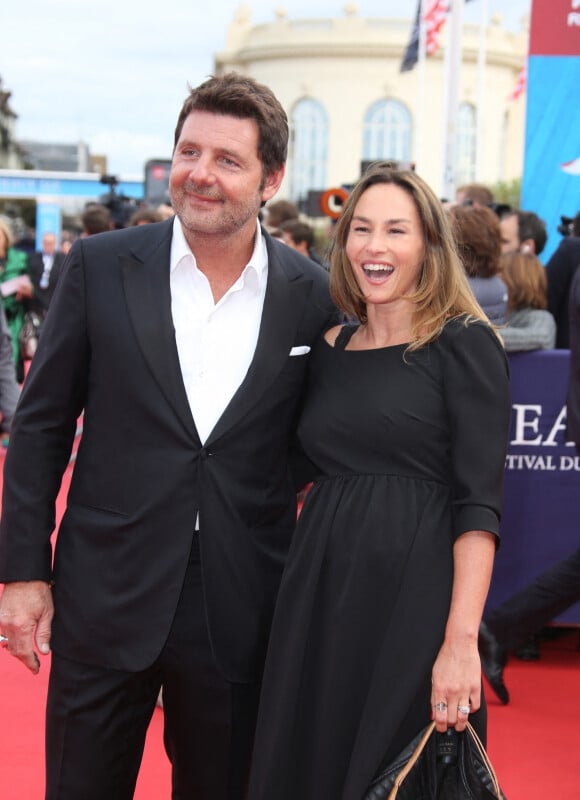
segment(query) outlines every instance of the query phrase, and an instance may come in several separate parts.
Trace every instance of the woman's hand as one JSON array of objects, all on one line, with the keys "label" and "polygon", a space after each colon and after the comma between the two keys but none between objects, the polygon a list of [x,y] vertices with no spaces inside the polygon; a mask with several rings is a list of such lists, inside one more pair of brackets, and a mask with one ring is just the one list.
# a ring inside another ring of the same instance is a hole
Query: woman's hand
[{"label": "woman's hand", "polygon": [[481,667],[476,638],[465,636],[464,637],[445,640],[435,662],[432,673],[432,686],[431,703],[437,730],[444,733],[448,727],[454,727],[458,731],[464,730],[470,713],[477,711],[481,704]]},{"label": "woman's hand", "polygon": [[437,730],[444,733],[448,727],[455,727],[459,732],[465,728],[470,713],[479,710],[481,703],[481,667],[478,649],[478,632],[490,580],[496,541],[492,533],[475,530],[466,532],[457,538],[453,546],[454,564],[454,576],[450,609],[446,627],[444,640],[432,670],[432,686],[431,703]]},{"label": "woman's hand", "polygon": [[33,285],[28,275],[19,275],[17,281],[18,279],[18,287],[15,294],[15,299],[18,301],[25,299],[29,299],[33,297],[34,291]]}]

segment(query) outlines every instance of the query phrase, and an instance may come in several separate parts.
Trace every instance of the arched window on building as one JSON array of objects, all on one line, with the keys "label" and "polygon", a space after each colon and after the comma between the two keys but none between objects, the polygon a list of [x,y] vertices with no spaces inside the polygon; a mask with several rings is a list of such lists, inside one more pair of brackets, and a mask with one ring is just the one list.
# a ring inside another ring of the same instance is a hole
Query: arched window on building
[{"label": "arched window on building", "polygon": [[411,162],[411,146],[412,132],[411,115],[407,107],[399,101],[392,99],[384,99],[376,102],[368,109],[364,121],[363,144],[363,161],[387,160],[391,159],[404,162]]},{"label": "arched window on building", "polygon": [[472,183],[476,180],[476,109],[471,103],[460,103],[458,113],[456,134],[457,138],[457,153],[456,186]]},{"label": "arched window on building", "polygon": [[296,203],[306,200],[309,190],[323,190],[327,188],[326,183],[328,139],[328,125],[327,114],[321,103],[311,98],[304,98],[295,105],[290,117],[289,178],[289,196]]}]

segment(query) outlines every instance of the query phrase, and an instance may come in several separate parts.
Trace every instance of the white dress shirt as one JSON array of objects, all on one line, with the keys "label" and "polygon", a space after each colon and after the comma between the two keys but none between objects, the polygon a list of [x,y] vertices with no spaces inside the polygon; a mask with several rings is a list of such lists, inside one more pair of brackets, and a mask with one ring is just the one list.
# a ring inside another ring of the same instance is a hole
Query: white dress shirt
[{"label": "white dress shirt", "polygon": [[170,285],[172,314],[182,375],[192,413],[202,444],[206,441],[212,430],[244,379],[254,355],[258,337],[267,282],[267,249],[258,223],[252,256],[238,279],[216,304],[207,277],[198,269],[195,258],[187,243],[179,220],[175,216],[170,257]]},{"label": "white dress shirt", "polygon": [[44,254],[44,252],[42,256],[43,264],[43,271],[40,278],[39,285],[40,288],[44,289],[48,288],[49,284],[50,276],[54,262],[54,254]]}]

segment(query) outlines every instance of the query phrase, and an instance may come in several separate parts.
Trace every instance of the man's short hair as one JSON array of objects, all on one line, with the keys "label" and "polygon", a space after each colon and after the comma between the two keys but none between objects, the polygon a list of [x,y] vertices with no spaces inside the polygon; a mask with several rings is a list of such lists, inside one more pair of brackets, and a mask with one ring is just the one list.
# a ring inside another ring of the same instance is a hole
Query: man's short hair
[{"label": "man's short hair", "polygon": [[267,204],[265,208],[267,215],[267,225],[270,227],[279,227],[283,223],[290,220],[297,220],[299,217],[299,208],[292,202],[285,199],[281,199]]},{"label": "man's short hair", "polygon": [[287,115],[282,106],[270,88],[249,77],[233,72],[220,76],[213,76],[197,87],[191,88],[179,114],[174,137],[174,148],[178,141],[186,118],[196,110],[243,119],[254,119],[259,131],[258,154],[266,177],[282,168],[286,162],[288,145],[289,131]]},{"label": "man's short hair", "polygon": [[91,235],[111,230],[112,215],[110,211],[106,206],[95,203],[87,205],[84,211],[81,218],[83,229],[88,235]]},{"label": "man's short hair", "polygon": [[279,225],[282,231],[288,234],[297,245],[304,242],[309,250],[314,246],[314,232],[310,225],[299,220],[287,220]]},{"label": "man's short hair", "polygon": [[520,243],[530,239],[534,241],[535,250],[535,254],[539,255],[545,247],[548,236],[545,222],[534,212],[517,210],[515,213],[517,217],[518,225],[518,236]]},{"label": "man's short hair", "polygon": [[490,189],[486,185],[475,183],[467,184],[458,187],[457,194],[462,194],[462,202],[470,201],[484,206],[490,206],[494,201],[494,196]]}]

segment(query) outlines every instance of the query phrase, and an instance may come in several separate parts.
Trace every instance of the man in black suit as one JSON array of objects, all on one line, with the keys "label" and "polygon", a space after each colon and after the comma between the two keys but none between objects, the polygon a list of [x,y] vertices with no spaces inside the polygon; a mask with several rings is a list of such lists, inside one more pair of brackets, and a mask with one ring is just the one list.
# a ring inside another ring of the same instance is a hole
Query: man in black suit
[{"label": "man in black suit", "polygon": [[566,349],[570,347],[569,334],[570,330],[569,307],[570,289],[573,277],[580,266],[580,212],[577,213],[572,223],[570,235],[563,238],[545,266],[548,284],[547,293],[548,310],[553,314],[557,327],[556,348]]},{"label": "man in black suit", "polygon": [[[0,580],[6,583],[0,606],[0,628],[6,648],[34,673],[40,668],[38,655],[53,650],[47,708],[47,800],[128,800],[133,794],[146,732],[160,688],[164,687],[165,745],[172,763],[173,800],[243,800],[246,785],[260,680],[275,599],[296,516],[296,496],[289,465],[293,434],[305,383],[309,350],[335,318],[324,270],[267,235],[258,224],[259,207],[275,195],[283,179],[288,137],[287,116],[269,88],[234,73],[207,81],[189,93],[177,122],[170,186],[175,219],[83,238],[74,243],[60,279],[14,422],[5,470],[0,542]],[[53,567],[50,540],[54,524],[54,503],[69,457],[78,418],[84,411],[84,425],[65,513],[57,535]]]},{"label": "man in black suit", "polygon": [[[492,688],[502,703],[507,704],[510,698],[503,676],[509,652],[575,603],[580,601],[580,547],[568,556],[546,570],[526,586],[484,617],[480,627],[479,644],[482,668]],[[569,383],[567,401],[567,424],[568,440],[575,442],[577,451],[580,456],[580,269],[577,269],[571,284],[569,298],[570,341],[571,355]]]},{"label": "man in black suit", "polygon": [[55,234],[47,231],[42,238],[41,251],[37,251],[29,256],[29,273],[34,289],[34,295],[31,302],[32,310],[36,311],[43,320],[46,315],[65,257],[57,248],[57,239]]},{"label": "man in black suit", "polygon": [[567,402],[567,427],[569,440],[575,442],[578,453],[580,456],[580,269],[577,269],[572,281],[569,295],[570,343],[570,369]]}]

